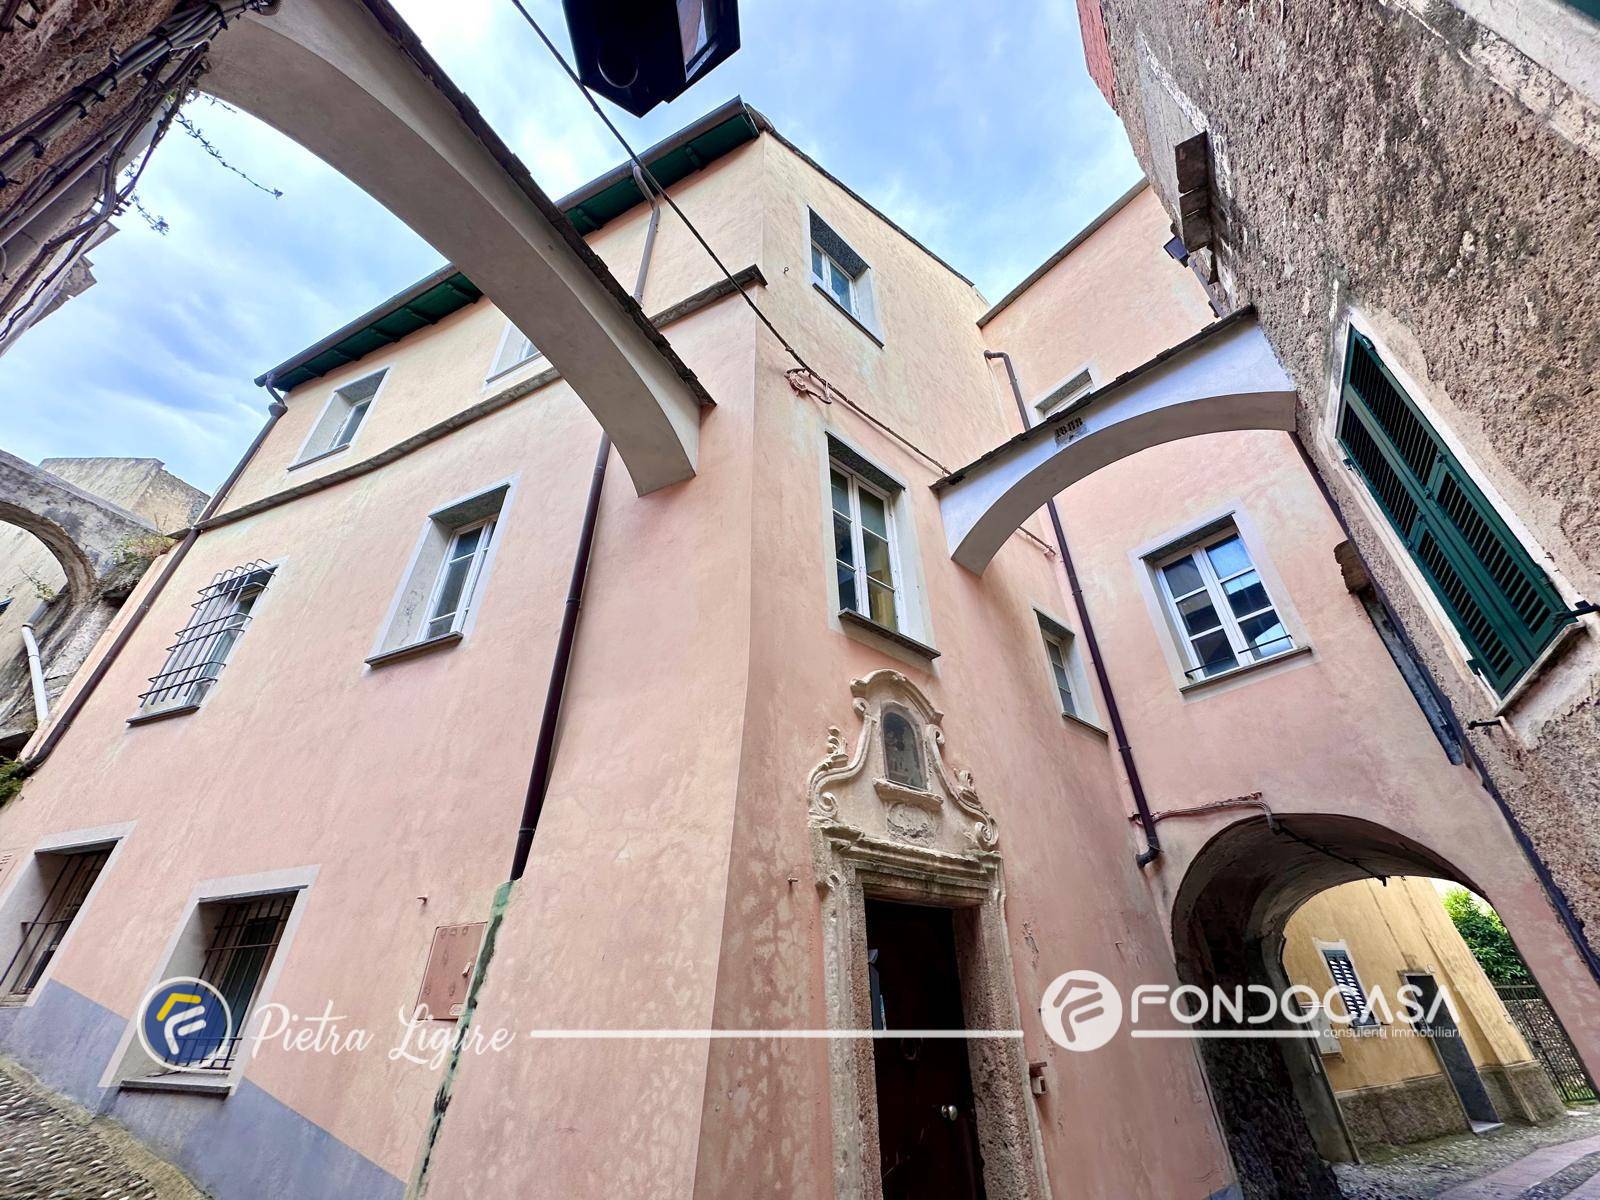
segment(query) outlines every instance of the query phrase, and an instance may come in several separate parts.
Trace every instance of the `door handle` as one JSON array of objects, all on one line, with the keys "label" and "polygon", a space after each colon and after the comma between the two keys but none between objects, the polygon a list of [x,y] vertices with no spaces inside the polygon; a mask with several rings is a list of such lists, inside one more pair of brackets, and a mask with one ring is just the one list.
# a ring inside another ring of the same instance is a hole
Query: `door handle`
[{"label": "door handle", "polygon": [[939,1110],[941,1115],[948,1121],[953,1122],[957,1120],[959,1113],[957,1106],[951,1104],[941,1105]]}]

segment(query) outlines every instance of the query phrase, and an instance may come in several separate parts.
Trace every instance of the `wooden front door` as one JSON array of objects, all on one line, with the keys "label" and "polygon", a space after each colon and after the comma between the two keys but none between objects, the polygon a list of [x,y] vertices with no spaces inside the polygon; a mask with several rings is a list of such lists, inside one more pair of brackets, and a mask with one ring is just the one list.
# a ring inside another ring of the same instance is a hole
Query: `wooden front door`
[{"label": "wooden front door", "polygon": [[[984,1188],[966,1040],[909,1036],[876,1039],[874,1049],[880,1153],[884,1200],[984,1200]],[[868,900],[866,914],[874,1028],[890,1031],[965,1029],[951,910]]]}]

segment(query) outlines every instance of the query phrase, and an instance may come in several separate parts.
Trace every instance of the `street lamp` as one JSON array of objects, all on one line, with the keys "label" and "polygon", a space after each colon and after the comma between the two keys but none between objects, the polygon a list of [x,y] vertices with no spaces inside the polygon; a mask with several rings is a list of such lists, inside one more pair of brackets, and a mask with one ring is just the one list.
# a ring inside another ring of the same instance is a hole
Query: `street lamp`
[{"label": "street lamp", "polygon": [[582,84],[636,116],[643,116],[657,105],[675,98],[739,49],[737,0],[562,0]]}]

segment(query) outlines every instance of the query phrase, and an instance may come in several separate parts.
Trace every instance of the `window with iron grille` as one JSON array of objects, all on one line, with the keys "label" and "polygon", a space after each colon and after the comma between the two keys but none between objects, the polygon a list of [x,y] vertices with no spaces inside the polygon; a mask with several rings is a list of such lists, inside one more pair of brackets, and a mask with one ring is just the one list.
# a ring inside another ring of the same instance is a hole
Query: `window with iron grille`
[{"label": "window with iron grille", "polygon": [[249,624],[253,611],[274,574],[275,567],[257,560],[221,573],[199,593],[191,620],[180,630],[161,671],[149,679],[151,687],[140,695],[140,716],[197,705],[215,684],[233,649]]},{"label": "window with iron grille", "polygon": [[1294,638],[1289,634],[1238,530],[1231,524],[1155,561],[1160,590],[1178,635],[1179,648],[1186,661],[1186,678],[1193,683],[1294,649]]},{"label": "window with iron grille", "polygon": [[49,880],[43,900],[30,920],[22,923],[20,943],[0,977],[0,996],[15,1000],[29,996],[38,984],[78,915],[110,855],[110,847],[72,853],[38,855],[39,863]]},{"label": "window with iron grille", "polygon": [[217,1045],[186,1046],[210,1070],[225,1071],[232,1068],[255,1001],[283,934],[296,894],[292,892],[212,902],[201,905],[201,917],[211,930],[198,978],[214,986],[226,1001],[232,1020],[232,1037],[212,1039]]},{"label": "window with iron grille", "polygon": [[1353,1027],[1371,1027],[1379,1024],[1378,1018],[1372,1013],[1369,998],[1357,974],[1348,950],[1341,946],[1320,946],[1321,952],[1342,1002]]},{"label": "window with iron grille", "polygon": [[1500,694],[1506,694],[1565,626],[1574,620],[1552,583],[1511,531],[1379,357],[1371,341],[1352,328],[1345,367],[1338,435],[1349,465],[1356,469],[1471,653],[1469,664]]}]

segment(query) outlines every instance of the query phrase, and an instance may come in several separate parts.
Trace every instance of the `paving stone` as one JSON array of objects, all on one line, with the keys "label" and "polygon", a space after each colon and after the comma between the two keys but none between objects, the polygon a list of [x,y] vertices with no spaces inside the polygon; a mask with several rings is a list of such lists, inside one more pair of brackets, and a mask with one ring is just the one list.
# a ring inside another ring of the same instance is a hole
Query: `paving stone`
[{"label": "paving stone", "polygon": [[1579,1164],[1600,1153],[1600,1111],[1582,1111],[1541,1127],[1507,1126],[1482,1135],[1463,1134],[1373,1155],[1370,1162],[1335,1167],[1342,1189],[1350,1200],[1456,1200],[1522,1200],[1531,1188],[1551,1188],[1528,1196],[1526,1200],[1600,1200],[1600,1190],[1582,1191],[1590,1185]]},{"label": "paving stone", "polygon": [[157,1184],[129,1161],[126,1150],[69,1107],[47,1101],[42,1090],[5,1071],[0,1071],[0,1200],[177,1200],[198,1195],[191,1188]]}]

